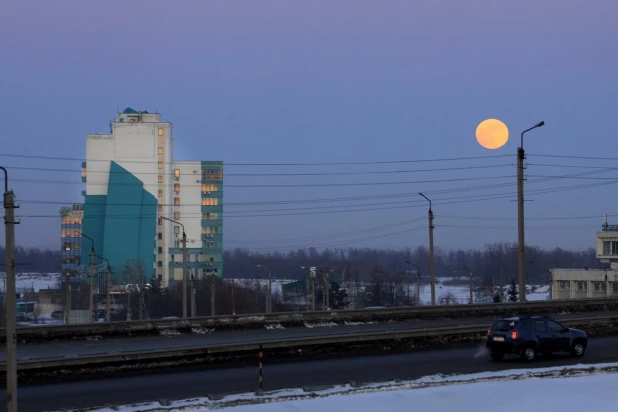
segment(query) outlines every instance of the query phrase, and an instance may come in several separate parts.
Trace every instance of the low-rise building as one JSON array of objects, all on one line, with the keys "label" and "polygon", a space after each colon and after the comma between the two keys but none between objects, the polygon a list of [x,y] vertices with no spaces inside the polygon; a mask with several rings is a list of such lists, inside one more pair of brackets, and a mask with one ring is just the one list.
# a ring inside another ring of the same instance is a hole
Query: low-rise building
[{"label": "low-rise building", "polygon": [[550,269],[551,282],[549,292],[551,300],[560,299],[603,298],[613,296],[618,296],[618,270],[602,269]]}]

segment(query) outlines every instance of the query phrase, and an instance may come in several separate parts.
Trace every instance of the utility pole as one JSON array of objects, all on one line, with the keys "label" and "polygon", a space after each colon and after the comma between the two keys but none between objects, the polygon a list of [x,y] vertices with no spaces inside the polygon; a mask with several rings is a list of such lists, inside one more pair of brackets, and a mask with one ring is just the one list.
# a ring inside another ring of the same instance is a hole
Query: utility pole
[{"label": "utility pole", "polygon": [[87,235],[82,232],[80,236],[85,237],[90,240],[92,244],[91,248],[90,257],[90,280],[89,301],[89,313],[90,323],[93,323],[94,299],[94,266],[95,248],[95,244],[93,239]]},{"label": "utility pole", "polygon": [[469,302],[471,304],[473,304],[473,282],[472,273],[465,265],[464,268],[465,269],[469,272],[469,295],[470,293]]},{"label": "utility pole", "polygon": [[138,288],[139,296],[139,320],[143,320],[143,316],[145,304],[144,299],[144,290],[145,288],[143,276],[143,269],[141,265],[141,264],[138,265],[139,275],[139,290]]},{"label": "utility pole", "polygon": [[419,306],[421,305],[420,290],[421,292],[421,279],[420,274],[419,272],[417,277],[416,292],[416,305]]},{"label": "utility pole", "polygon": [[235,279],[233,275],[232,278],[232,282],[231,291],[232,297],[231,295],[232,311],[232,315],[236,315],[235,312]]},{"label": "utility pole", "polygon": [[216,276],[213,271],[213,273],[211,273],[211,316],[215,316],[215,311],[216,305],[215,307],[216,300],[215,302],[216,296]]},{"label": "utility pole", "polygon": [[71,280],[70,273],[67,269],[66,276],[66,290],[65,317],[65,322],[67,325],[70,324],[71,305],[72,305],[71,298],[71,292],[72,294],[70,280]]},{"label": "utility pole", "polygon": [[502,267],[500,267],[500,303],[504,303],[504,268]]},{"label": "utility pole", "polygon": [[329,273],[325,271],[324,276],[324,302],[325,302],[324,306],[324,310],[328,312],[330,305],[330,295],[329,297],[330,292]]},{"label": "utility pole", "polygon": [[429,229],[429,255],[430,263],[429,261],[430,276],[431,298],[432,305],[435,305],[435,278],[434,255],[434,251],[433,232],[434,228],[433,221],[434,217],[432,209],[432,205],[431,200],[424,195],[424,194],[419,192],[419,195],[426,199],[429,203],[428,219]]},{"label": "utility pole", "polygon": [[4,205],[5,211],[6,259],[6,340],[7,353],[6,357],[7,385],[6,389],[7,395],[7,412],[17,412],[17,385],[16,350],[16,314],[15,265],[15,224],[20,223],[15,221],[14,213],[14,209],[18,207],[15,203],[14,196],[14,192],[8,190],[8,173],[4,167],[0,167],[4,171],[5,177]]},{"label": "utility pole", "polygon": [[190,276],[191,302],[191,317],[195,317],[196,315],[196,297],[195,282],[195,278],[193,273],[192,272]]},{"label": "utility pole", "polygon": [[519,302],[525,302],[526,298],[525,294],[526,290],[525,277],[525,260],[524,213],[524,167],[525,153],[523,143],[524,134],[529,131],[544,125],[544,121],[543,121],[530,128],[522,132],[520,146],[517,150],[517,183],[518,205],[518,260],[519,282]]},{"label": "utility pole", "polygon": [[106,321],[108,324],[111,320],[111,297],[112,277],[112,270],[108,260],[108,269],[106,299]]},{"label": "utility pole", "polygon": [[266,300],[266,312],[267,314],[272,313],[272,274],[270,269],[262,265],[257,265],[258,268],[262,268],[267,270],[268,272],[268,288]]},{"label": "utility pole", "polygon": [[160,217],[163,219],[171,222],[181,226],[183,231],[182,236],[183,247],[182,251],[183,255],[183,260],[182,283],[182,318],[185,319],[187,318],[187,259],[187,249],[186,245],[187,239],[185,229],[182,223],[163,216]]}]

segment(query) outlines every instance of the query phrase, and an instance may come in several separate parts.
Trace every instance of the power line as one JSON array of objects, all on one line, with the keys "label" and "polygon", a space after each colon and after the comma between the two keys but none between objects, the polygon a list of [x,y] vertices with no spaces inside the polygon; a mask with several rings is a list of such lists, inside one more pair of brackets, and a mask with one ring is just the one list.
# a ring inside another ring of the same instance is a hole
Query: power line
[{"label": "power line", "polygon": [[[517,220],[517,217],[498,217],[476,216],[462,216],[440,215],[440,219],[450,219],[473,220]],[[556,217],[555,216],[549,217],[526,217],[525,220],[571,220],[594,219],[601,219],[605,217],[605,215],[595,215],[591,216],[578,216]],[[609,217],[618,217],[618,214],[606,215]]]},{"label": "power line", "polygon": [[[476,225],[472,226],[462,225],[436,225],[436,227],[455,228],[477,229],[500,230],[516,230],[518,226],[484,226]],[[598,225],[577,225],[573,226],[546,226],[530,227],[526,227],[526,230],[559,230],[568,229],[591,228],[598,227]]]},{"label": "power line", "polygon": [[[513,166],[510,162],[505,164],[474,166],[469,166],[442,168],[426,169],[404,170],[374,171],[348,172],[330,172],[308,173],[224,173],[226,177],[232,176],[237,177],[248,177],[281,176],[285,177],[296,176],[320,176],[343,175],[360,175],[383,174],[396,174],[447,171],[498,168]],[[19,170],[79,173],[81,170],[73,169],[41,168],[17,166],[9,169]],[[146,172],[135,172],[135,176],[144,175],[175,176],[174,172],[168,173]],[[88,170],[87,175],[96,173],[105,174],[124,174],[124,171],[118,171]]]},{"label": "power line", "polygon": [[562,155],[540,154],[528,154],[528,156],[544,157],[553,158],[563,158],[572,159],[595,160],[601,160],[618,161],[618,157],[605,157],[583,156],[576,156]]},{"label": "power line", "polygon": [[[432,183],[443,183],[459,181],[469,181],[480,180],[514,178],[515,176],[508,175],[506,176],[476,177],[466,178],[426,180],[412,181],[378,182],[346,183],[327,183],[305,184],[225,184],[225,187],[248,188],[287,188],[310,187],[333,187],[356,186],[371,186],[394,185],[409,184]],[[46,180],[24,179],[12,179],[13,182],[18,181],[18,182],[44,184],[79,184],[83,186],[84,182],[76,181]],[[132,186],[136,187],[159,186],[159,183],[155,183],[149,184],[141,182],[139,183],[114,183],[113,186]],[[90,185],[109,186],[109,182],[102,182],[100,183],[87,183]],[[193,187],[202,187],[202,184],[194,185],[183,184],[180,188]]]},{"label": "power line", "polygon": [[[447,161],[455,161],[502,158],[507,157],[513,157],[510,155],[488,155],[486,156],[458,157],[450,158],[423,159],[407,160],[379,161],[351,162],[325,162],[303,163],[225,163],[226,166],[333,166],[356,165],[388,164],[438,162]],[[18,154],[0,153],[0,157],[37,159],[42,160],[74,161],[85,162],[108,162],[112,160],[94,159],[90,159],[65,157],[47,156]],[[146,163],[157,164],[159,161],[140,161],[132,160],[130,161],[120,161],[124,163]],[[182,161],[164,162],[167,164],[198,163],[202,161]]]}]

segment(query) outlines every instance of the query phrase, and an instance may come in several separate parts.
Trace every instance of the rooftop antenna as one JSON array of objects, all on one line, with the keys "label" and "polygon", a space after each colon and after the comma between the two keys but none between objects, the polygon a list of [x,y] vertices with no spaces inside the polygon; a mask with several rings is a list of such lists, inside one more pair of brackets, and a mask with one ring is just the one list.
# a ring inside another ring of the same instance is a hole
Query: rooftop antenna
[{"label": "rooftop antenna", "polygon": [[606,212],[605,214],[603,227],[607,228],[608,226],[608,215]]}]

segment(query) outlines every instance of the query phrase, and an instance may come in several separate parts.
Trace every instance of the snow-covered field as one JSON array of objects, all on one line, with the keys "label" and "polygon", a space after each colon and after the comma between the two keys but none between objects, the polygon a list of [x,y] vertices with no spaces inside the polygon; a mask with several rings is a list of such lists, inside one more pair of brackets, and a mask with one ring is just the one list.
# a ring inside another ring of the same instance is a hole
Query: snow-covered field
[{"label": "snow-covered field", "polygon": [[618,382],[618,363],[589,365],[582,364],[573,366],[488,372],[466,375],[434,375],[407,382],[391,382],[361,386],[348,384],[333,388],[282,390],[257,396],[253,394],[235,395],[218,400],[198,398],[172,402],[154,402],[91,410],[98,412],[109,412],[116,410],[129,412],[152,411],[201,411],[216,410],[234,412],[307,412],[311,411],[330,412],[351,411],[355,412],[396,411],[418,410],[424,412],[439,412],[453,410],[460,412],[476,412],[489,409],[511,412],[591,411],[600,412],[616,411],[615,389]]}]

